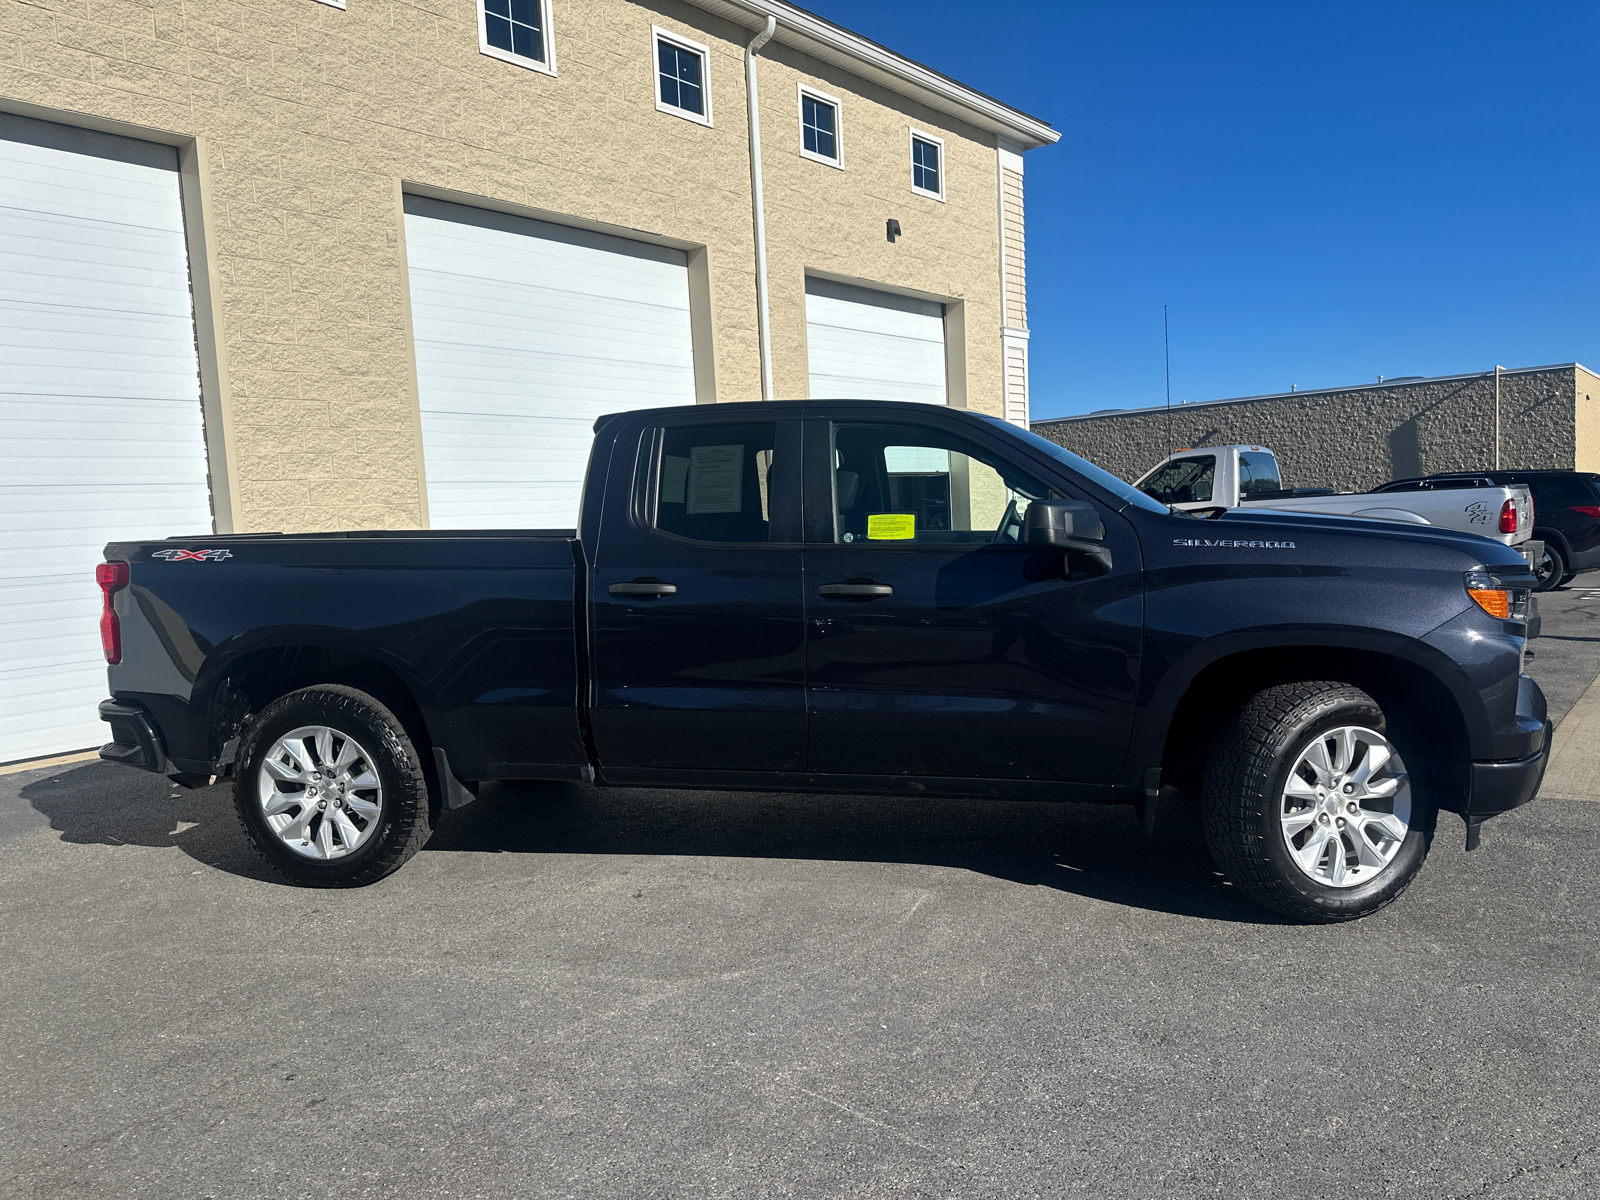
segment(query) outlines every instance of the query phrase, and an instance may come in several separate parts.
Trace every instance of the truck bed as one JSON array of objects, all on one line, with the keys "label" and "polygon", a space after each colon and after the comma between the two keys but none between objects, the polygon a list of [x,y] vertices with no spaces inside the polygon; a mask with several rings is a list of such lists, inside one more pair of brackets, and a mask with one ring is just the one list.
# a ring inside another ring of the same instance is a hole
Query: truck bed
[{"label": "truck bed", "polygon": [[[587,762],[577,720],[575,532],[560,530],[425,530],[223,535],[110,544],[106,556],[130,563],[130,609],[122,624],[124,651],[116,691],[151,708],[172,741],[167,750],[179,770],[198,770],[217,753],[220,732],[190,718],[211,709],[214,694],[242,671],[273,671],[273,653],[283,647],[325,646],[331,671],[363,657],[407,687],[436,743],[452,746],[453,764],[463,778],[577,778]],[[206,662],[229,661],[227,678],[206,674]]]}]

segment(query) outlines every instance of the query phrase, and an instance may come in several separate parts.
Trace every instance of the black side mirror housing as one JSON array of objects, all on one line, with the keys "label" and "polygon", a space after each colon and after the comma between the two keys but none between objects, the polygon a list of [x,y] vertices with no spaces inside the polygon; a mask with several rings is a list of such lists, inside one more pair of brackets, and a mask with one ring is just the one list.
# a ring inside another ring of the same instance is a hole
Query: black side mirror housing
[{"label": "black side mirror housing", "polygon": [[1104,524],[1093,505],[1083,501],[1065,500],[1041,500],[1030,503],[1024,516],[1023,543],[1030,546],[1078,549],[1084,543],[1100,543],[1104,537]]},{"label": "black side mirror housing", "polygon": [[1024,517],[1022,544],[1032,547],[1058,549],[1081,554],[1098,569],[1091,569],[1089,574],[1104,574],[1112,569],[1110,550],[1102,544],[1105,534],[1104,524],[1093,504],[1074,500],[1039,500],[1029,504]]}]

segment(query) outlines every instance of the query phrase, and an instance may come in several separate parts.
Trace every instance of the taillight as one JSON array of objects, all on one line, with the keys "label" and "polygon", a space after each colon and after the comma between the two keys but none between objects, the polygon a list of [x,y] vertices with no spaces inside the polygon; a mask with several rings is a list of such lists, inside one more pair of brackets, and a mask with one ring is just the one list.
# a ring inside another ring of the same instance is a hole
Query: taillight
[{"label": "taillight", "polygon": [[1516,503],[1514,499],[1508,499],[1503,504],[1499,517],[1499,531],[1506,534],[1515,533],[1518,527],[1518,517]]},{"label": "taillight", "polygon": [[1600,519],[1600,505],[1584,505],[1582,506],[1571,506],[1571,511],[1573,511],[1594,519]]},{"label": "taillight", "polygon": [[114,561],[96,565],[96,580],[103,593],[103,605],[100,623],[100,632],[104,654],[108,664],[118,664],[121,659],[120,624],[114,606],[113,597],[116,592],[127,586],[129,579],[129,563],[122,561]]}]

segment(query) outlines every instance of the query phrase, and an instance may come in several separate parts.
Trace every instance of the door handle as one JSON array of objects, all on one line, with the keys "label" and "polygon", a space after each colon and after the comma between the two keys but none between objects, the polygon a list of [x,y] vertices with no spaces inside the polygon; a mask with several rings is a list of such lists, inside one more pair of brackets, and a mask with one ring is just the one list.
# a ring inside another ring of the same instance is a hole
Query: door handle
[{"label": "door handle", "polygon": [[826,597],[858,598],[867,599],[886,597],[893,594],[892,586],[866,582],[850,582],[821,585],[818,590],[820,595]]},{"label": "door handle", "polygon": [[639,579],[632,582],[620,582],[609,585],[608,592],[614,596],[627,596],[651,599],[676,594],[677,586],[654,579]]}]

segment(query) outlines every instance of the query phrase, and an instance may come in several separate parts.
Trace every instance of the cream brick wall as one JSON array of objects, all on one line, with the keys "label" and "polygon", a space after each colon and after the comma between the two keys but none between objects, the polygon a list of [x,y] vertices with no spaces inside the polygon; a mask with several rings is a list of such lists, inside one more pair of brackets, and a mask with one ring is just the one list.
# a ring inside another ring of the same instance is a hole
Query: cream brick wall
[{"label": "cream brick wall", "polygon": [[1574,457],[1574,468],[1581,471],[1600,472],[1600,378],[1580,366],[1574,373],[1575,402]]},{"label": "cream brick wall", "polygon": [[[760,65],[762,148],[768,236],[775,393],[782,398],[808,395],[804,284],[806,272],[891,286],[961,303],[964,312],[967,406],[998,415],[1002,410],[1000,345],[999,242],[994,138],[785,47],[772,45]],[[800,156],[798,85],[803,83],[839,98],[842,170]],[[945,202],[918,195],[911,190],[910,129],[944,140]],[[892,245],[887,239],[886,221],[899,219],[903,235]]]},{"label": "cream brick wall", "polygon": [[[760,396],[743,61],[748,32],[678,0],[558,0],[552,37],[559,74],[553,78],[479,54],[474,0],[349,0],[348,12],[306,0],[213,0],[0,0],[0,98],[200,139],[219,308],[238,530],[405,527],[425,522],[400,210],[403,182],[590,220],[706,247],[718,400]],[[990,413],[1002,411],[995,138],[776,44],[760,69],[776,389],[784,397],[807,393],[803,278],[808,269],[949,298],[963,304],[969,403]],[[709,45],[714,129],[655,111],[650,27],[657,24]],[[844,171],[799,158],[796,81],[804,79],[841,98]],[[947,204],[910,193],[909,125],[946,139]],[[906,237],[891,246],[883,235],[886,218],[900,218]]]}]

